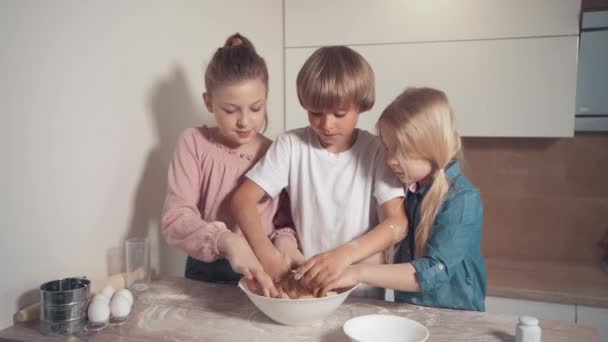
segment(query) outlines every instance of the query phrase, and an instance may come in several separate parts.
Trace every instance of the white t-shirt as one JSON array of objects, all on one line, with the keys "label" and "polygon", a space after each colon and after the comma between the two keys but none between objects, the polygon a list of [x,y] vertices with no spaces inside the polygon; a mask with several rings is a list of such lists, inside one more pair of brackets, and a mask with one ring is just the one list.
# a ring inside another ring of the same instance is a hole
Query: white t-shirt
[{"label": "white t-shirt", "polygon": [[265,155],[245,176],[260,186],[268,194],[273,197],[279,194],[282,189],[286,188],[291,200],[291,211],[304,257],[309,258],[319,253],[328,251],[346,243],[364,234],[379,223],[378,210],[380,205],[391,199],[405,196],[402,185],[385,164],[384,150],[378,138],[367,131],[359,130],[356,142],[350,149],[338,154],[331,153],[321,146],[318,138],[310,127],[306,127],[289,131],[281,135],[273,143]]}]

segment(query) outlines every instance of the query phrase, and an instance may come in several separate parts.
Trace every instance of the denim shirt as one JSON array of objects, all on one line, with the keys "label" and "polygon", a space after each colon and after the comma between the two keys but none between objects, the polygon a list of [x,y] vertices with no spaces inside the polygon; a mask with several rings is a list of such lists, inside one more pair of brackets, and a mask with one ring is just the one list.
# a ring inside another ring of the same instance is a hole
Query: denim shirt
[{"label": "denim shirt", "polygon": [[416,270],[416,275],[421,288],[420,292],[395,291],[395,301],[407,302],[418,305],[447,308],[485,311],[486,279],[486,267],[481,251],[481,245],[483,214],[483,206],[479,191],[461,172],[459,162],[454,162],[446,168],[446,175],[450,184],[448,194],[435,219],[427,245],[427,251],[425,256],[415,259],[415,234],[420,222],[420,205],[429,186],[423,187],[413,192],[409,191],[406,196],[406,209],[411,231],[396,250],[395,263],[411,262]]}]

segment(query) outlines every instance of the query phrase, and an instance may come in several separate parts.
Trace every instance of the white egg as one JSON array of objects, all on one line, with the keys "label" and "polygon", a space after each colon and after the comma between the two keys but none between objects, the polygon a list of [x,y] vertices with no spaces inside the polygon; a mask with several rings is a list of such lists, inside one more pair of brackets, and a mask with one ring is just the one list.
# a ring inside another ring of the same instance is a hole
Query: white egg
[{"label": "white egg", "polygon": [[122,296],[128,300],[131,306],[132,305],[134,301],[132,293],[127,289],[120,289],[116,291],[114,295],[117,296]]},{"label": "white egg", "polygon": [[100,301],[106,304],[107,305],[109,305],[110,301],[110,298],[100,293],[98,293],[98,294],[94,296],[92,302],[99,301]]},{"label": "white egg", "polygon": [[110,310],[112,317],[119,318],[124,318],[128,316],[131,310],[131,304],[128,299],[121,295],[114,295],[110,303]]},{"label": "white egg", "polygon": [[115,293],[115,289],[110,285],[107,285],[98,293],[101,294],[107,297],[107,298],[111,298],[114,293]]},{"label": "white egg", "polygon": [[89,321],[93,323],[104,323],[108,322],[110,315],[110,309],[108,304],[102,301],[94,301],[89,305],[87,313]]}]

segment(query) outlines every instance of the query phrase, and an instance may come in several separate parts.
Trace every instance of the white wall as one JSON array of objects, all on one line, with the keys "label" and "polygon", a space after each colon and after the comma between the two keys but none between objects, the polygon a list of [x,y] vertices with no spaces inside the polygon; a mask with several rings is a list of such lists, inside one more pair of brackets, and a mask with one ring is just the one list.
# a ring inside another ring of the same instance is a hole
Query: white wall
[{"label": "white wall", "polygon": [[153,240],[153,265],[165,274],[183,275],[184,256],[160,243],[158,224],[164,193],[166,169],[176,137],[185,127],[214,122],[201,103],[204,64],[229,34],[238,31],[251,38],[270,68],[269,136],[274,137],[283,130],[283,53],[282,0],[234,1],[93,1],[29,1],[5,0],[0,2],[0,155],[0,215],[2,222],[0,233],[0,272],[0,329],[10,325],[13,313],[22,305],[37,301],[37,288],[42,282],[66,276],[85,275],[95,280],[123,269],[122,248],[126,236],[147,235]]}]

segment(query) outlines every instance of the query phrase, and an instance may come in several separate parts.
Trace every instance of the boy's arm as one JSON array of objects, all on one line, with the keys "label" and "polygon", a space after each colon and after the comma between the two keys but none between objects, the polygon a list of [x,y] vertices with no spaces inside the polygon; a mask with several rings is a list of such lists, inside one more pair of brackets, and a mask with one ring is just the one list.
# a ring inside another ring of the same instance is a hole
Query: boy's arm
[{"label": "boy's arm", "polygon": [[367,233],[360,237],[333,250],[325,253],[320,254],[310,259],[299,268],[297,272],[297,276],[301,277],[305,284],[312,288],[321,288],[336,280],[346,269],[350,265],[385,249],[404,238],[407,232],[407,219],[402,197],[397,197],[385,202],[381,206],[382,221]]},{"label": "boy's arm", "polygon": [[274,230],[269,237],[273,243],[274,246],[281,255],[288,260],[290,268],[301,265],[305,262],[304,256],[299,249],[299,243],[296,236],[295,225],[291,213],[291,207],[289,195],[285,189],[283,189],[279,197],[279,204],[277,208],[277,211],[273,219]]},{"label": "boy's arm", "polygon": [[242,232],[256,255],[260,261],[265,272],[269,274],[273,279],[277,279],[289,271],[289,265],[287,261],[283,259],[279,253],[274,247],[270,240],[266,235],[262,225],[259,213],[256,204],[262,200],[266,195],[263,189],[254,182],[247,178],[234,194],[232,201],[232,208],[234,216]]}]

